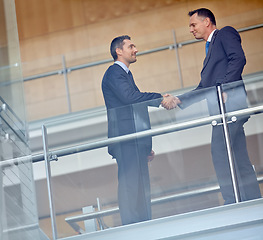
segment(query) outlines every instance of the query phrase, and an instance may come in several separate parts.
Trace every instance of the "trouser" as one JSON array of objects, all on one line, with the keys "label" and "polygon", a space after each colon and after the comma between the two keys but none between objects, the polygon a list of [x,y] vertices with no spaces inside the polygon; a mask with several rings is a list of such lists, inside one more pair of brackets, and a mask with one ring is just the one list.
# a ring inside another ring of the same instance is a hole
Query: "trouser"
[{"label": "trouser", "polygon": [[[244,121],[238,121],[235,123],[228,124],[228,128],[229,132],[232,154],[234,160],[235,172],[237,177],[238,189],[240,195],[241,201],[244,201],[259,198],[261,197],[261,195],[255,172],[249,159],[246,143],[246,138],[243,127]],[[234,203],[235,201],[233,186],[230,171],[228,156],[225,141],[223,127],[222,125],[213,127],[211,147],[213,162],[221,192],[226,204]]]},{"label": "trouser", "polygon": [[147,157],[149,153],[145,150],[138,147],[132,140],[131,142],[123,143],[120,146],[118,156],[116,156],[118,167],[118,199],[121,218],[123,225],[128,224],[149,220],[151,219],[151,206],[150,183],[148,165]]}]

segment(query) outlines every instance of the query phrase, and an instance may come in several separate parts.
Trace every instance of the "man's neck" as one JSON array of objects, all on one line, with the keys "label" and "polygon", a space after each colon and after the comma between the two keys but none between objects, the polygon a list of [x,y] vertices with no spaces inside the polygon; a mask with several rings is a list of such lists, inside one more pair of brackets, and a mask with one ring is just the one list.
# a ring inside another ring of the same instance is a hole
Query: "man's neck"
[{"label": "man's neck", "polygon": [[126,64],[119,60],[117,60],[116,59],[115,64],[118,64],[120,66],[128,73],[129,69],[126,65]]},{"label": "man's neck", "polygon": [[206,37],[206,38],[203,39],[206,41],[208,41],[209,37],[214,30],[216,30],[216,26],[213,25],[213,27],[211,27]]},{"label": "man's neck", "polygon": [[214,29],[210,34],[208,37],[207,41],[211,42],[214,32],[216,29]]},{"label": "man's neck", "polygon": [[121,58],[120,57],[116,60],[120,62],[121,62],[127,66],[128,69],[130,65],[130,63],[128,63]]}]

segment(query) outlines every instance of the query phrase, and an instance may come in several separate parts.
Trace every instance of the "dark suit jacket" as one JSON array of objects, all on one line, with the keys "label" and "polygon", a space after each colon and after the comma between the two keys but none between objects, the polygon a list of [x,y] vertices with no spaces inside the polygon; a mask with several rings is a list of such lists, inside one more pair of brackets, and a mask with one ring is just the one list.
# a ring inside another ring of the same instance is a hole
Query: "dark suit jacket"
[{"label": "dark suit jacket", "polygon": [[[150,129],[150,122],[148,112],[148,104],[158,106],[162,100],[162,95],[158,93],[154,93],[140,92],[133,79],[132,75],[127,74],[118,64],[112,64],[107,70],[104,75],[102,82],[102,89],[106,107],[107,108],[108,126],[108,137],[114,137]],[[149,155],[152,145],[151,136],[146,138],[139,139],[136,141],[129,141],[129,143],[138,146]],[[109,152],[113,157],[117,157],[117,153],[120,149],[121,144],[114,144],[108,147]],[[157,101],[145,102],[156,98]]]},{"label": "dark suit jacket", "polygon": [[[241,74],[246,63],[246,59],[241,44],[241,39],[239,34],[234,28],[227,26],[219,30],[215,31],[211,40],[208,52],[203,64],[203,68],[201,72],[201,80],[198,86],[194,91],[178,96],[182,102],[180,107],[184,108],[196,102],[206,98],[208,103],[208,108],[211,115],[219,113],[217,100],[216,89],[211,87],[223,84],[223,91],[228,94],[228,99],[226,103],[226,111],[232,111],[247,107],[246,98],[246,94]],[[195,91],[195,90],[206,89],[201,91]]]}]

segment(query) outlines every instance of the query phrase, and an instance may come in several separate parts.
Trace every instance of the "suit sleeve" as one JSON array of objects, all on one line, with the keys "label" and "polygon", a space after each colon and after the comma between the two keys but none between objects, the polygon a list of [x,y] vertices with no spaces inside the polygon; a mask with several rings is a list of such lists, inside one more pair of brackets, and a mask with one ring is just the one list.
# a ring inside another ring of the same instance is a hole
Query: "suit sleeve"
[{"label": "suit sleeve", "polygon": [[139,91],[137,87],[133,87],[131,83],[129,78],[127,77],[125,72],[121,71],[120,73],[119,71],[114,73],[112,72],[110,73],[108,77],[109,77],[107,82],[112,92],[114,92],[115,96],[120,99],[120,101],[124,103],[125,105],[132,104],[140,102],[147,101],[154,99],[162,99],[162,95],[158,93],[142,92]]},{"label": "suit sleeve", "polygon": [[241,39],[239,34],[234,28],[230,27],[224,27],[220,32],[220,34],[222,34],[221,38],[221,42],[224,50],[226,54],[228,62],[226,74],[224,78],[224,82],[222,83],[227,83],[235,81],[241,80],[240,77],[242,73],[244,67],[246,63],[246,60],[244,52],[241,45]]},{"label": "suit sleeve", "polygon": [[182,109],[184,109],[195,103],[199,102],[203,100],[207,97],[207,94],[212,90],[209,88],[202,88],[198,86],[197,88],[191,91],[185,93],[176,97],[180,98],[181,104],[177,105]]}]

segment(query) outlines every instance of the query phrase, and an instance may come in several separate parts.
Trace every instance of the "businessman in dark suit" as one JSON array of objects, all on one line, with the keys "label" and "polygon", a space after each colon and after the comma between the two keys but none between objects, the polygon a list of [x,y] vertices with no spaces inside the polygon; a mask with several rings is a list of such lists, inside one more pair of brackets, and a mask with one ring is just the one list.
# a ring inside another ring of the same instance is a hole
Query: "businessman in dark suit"
[{"label": "businessman in dark suit", "polygon": [[[170,109],[174,107],[176,103],[176,99],[168,94],[163,96],[159,93],[144,92],[140,92],[134,81],[133,77],[129,69],[130,64],[136,62],[136,53],[138,52],[130,37],[125,35],[117,37],[112,41],[110,49],[113,58],[115,62],[107,70],[104,75],[102,82],[102,90],[107,110],[108,124],[108,138],[139,132],[150,129],[150,123],[147,106],[149,105],[158,107],[161,103],[165,108]],[[129,224],[142,221],[151,220],[151,207],[150,184],[148,168],[148,161],[153,159],[154,153],[152,150],[152,141],[151,137],[145,137],[117,143],[108,146],[108,151],[111,156],[116,159],[118,166],[118,200],[122,224]]]},{"label": "businessman in dark suit", "polygon": [[[180,107],[184,108],[195,102],[206,98],[208,104],[208,108],[211,115],[220,113],[216,91],[213,87],[215,86],[222,85],[223,93],[223,99],[226,111],[232,111],[242,109],[247,107],[245,88],[241,76],[246,60],[241,44],[241,39],[239,34],[234,28],[227,26],[219,30],[216,27],[216,21],[213,13],[209,9],[202,8],[189,12],[190,20],[190,31],[196,39],[202,39],[206,41],[206,57],[204,60],[200,83],[196,89],[179,97],[181,102]],[[242,201],[253,199],[262,197],[254,170],[249,159],[246,144],[246,140],[243,125],[248,119],[248,117],[241,117],[234,123],[228,124],[228,126],[236,171],[240,196]],[[214,165],[222,195],[226,204],[234,203],[235,199],[233,189],[224,137],[223,126],[214,126],[212,133],[211,150]]]}]

